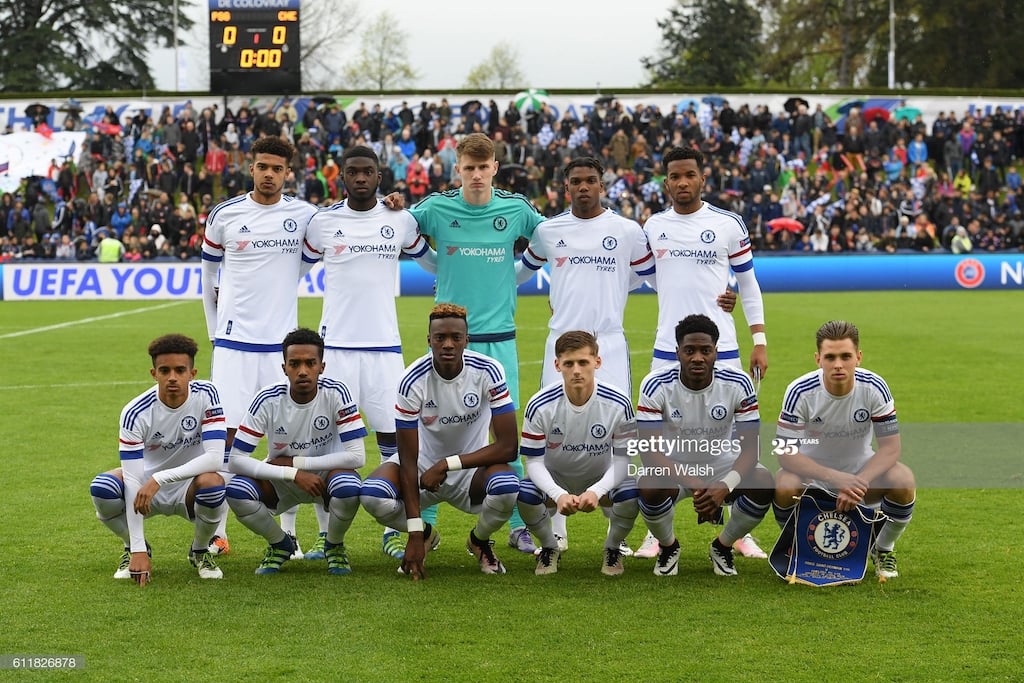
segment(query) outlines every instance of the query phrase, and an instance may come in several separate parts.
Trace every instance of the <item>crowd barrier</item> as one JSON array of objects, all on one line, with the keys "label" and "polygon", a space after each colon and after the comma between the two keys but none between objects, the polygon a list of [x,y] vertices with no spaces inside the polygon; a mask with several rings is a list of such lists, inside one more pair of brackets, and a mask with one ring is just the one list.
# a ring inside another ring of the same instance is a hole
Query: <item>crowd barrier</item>
[{"label": "crowd barrier", "polygon": [[[934,254],[781,256],[761,256],[756,259],[755,271],[764,292],[823,292],[846,291],[994,289],[1021,289],[1024,285],[1024,253],[1001,253],[964,256]],[[0,279],[3,300],[138,299],[201,299],[201,263],[197,261],[103,264],[91,262],[51,262],[5,263],[0,266]],[[434,277],[413,262],[401,261],[395,295],[433,295]],[[298,295],[305,297],[322,296],[324,279],[321,264],[317,264],[305,279],[298,283]],[[548,293],[549,276],[545,269],[518,288],[521,295],[544,295]],[[646,285],[641,291],[651,293]]]}]

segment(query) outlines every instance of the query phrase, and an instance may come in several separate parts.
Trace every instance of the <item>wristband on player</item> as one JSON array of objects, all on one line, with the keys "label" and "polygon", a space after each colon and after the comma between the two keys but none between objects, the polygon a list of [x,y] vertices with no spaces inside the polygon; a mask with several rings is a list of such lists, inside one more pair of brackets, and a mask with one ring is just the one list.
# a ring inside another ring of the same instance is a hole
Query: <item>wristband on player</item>
[{"label": "wristband on player", "polygon": [[452,472],[461,470],[463,466],[461,459],[459,455],[447,456],[446,460],[448,471]]},{"label": "wristband on player", "polygon": [[763,332],[756,332],[752,334],[753,345],[758,346],[767,346],[767,341],[766,334]]},{"label": "wristband on player", "polygon": [[734,470],[730,470],[721,480],[725,485],[730,493],[732,493],[741,480],[741,475]]},{"label": "wristband on player", "polygon": [[420,533],[424,532],[425,527],[422,518],[411,518],[407,520],[407,532],[410,533],[420,532]]}]

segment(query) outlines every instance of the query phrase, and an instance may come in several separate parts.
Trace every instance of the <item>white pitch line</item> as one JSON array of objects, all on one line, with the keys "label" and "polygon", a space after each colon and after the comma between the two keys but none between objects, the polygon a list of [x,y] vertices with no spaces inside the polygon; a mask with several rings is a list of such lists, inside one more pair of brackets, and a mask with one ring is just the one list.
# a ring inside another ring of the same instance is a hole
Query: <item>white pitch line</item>
[{"label": "white pitch line", "polygon": [[0,335],[0,339],[6,339],[18,337],[70,327],[78,325],[117,318],[135,314],[148,312],[179,305],[187,302],[183,301],[174,301],[169,303],[129,310],[111,314],[86,318],[10,333]]},{"label": "white pitch line", "polygon": [[69,383],[42,385],[18,385],[14,386],[4,385],[0,385],[0,391],[5,390],[44,390],[87,387],[89,388],[113,386],[136,385],[142,386],[146,384],[145,380],[134,380],[132,381],[92,382],[74,383]]}]

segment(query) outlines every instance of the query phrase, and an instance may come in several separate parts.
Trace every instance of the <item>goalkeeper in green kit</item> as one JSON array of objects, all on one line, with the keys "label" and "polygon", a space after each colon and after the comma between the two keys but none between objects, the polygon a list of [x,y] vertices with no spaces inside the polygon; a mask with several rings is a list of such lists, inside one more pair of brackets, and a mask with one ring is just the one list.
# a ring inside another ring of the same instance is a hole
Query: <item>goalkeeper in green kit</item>
[{"label": "goalkeeper in green kit", "polygon": [[[411,209],[422,234],[432,239],[437,253],[437,278],[436,301],[461,305],[468,310],[469,348],[498,360],[503,366],[513,402],[519,407],[519,372],[514,320],[517,298],[514,244],[520,237],[529,239],[542,218],[524,196],[491,187],[497,168],[493,143],[486,135],[475,133],[465,137],[456,148],[456,169],[462,180],[462,188],[433,194]],[[536,548],[517,509],[510,520],[509,545],[525,553],[534,553]],[[519,477],[524,478],[522,465],[518,457],[512,464]]]}]

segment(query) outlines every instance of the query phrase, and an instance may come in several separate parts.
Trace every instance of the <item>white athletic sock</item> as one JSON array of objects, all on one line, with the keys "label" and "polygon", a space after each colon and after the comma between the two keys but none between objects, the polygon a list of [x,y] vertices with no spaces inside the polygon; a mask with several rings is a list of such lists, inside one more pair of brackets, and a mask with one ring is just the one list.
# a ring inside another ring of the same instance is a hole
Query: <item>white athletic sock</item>
[{"label": "white athletic sock", "polygon": [[270,544],[280,543],[285,537],[285,532],[277,522],[269,509],[260,500],[229,498],[229,505],[239,521],[247,528],[265,539]]},{"label": "white athletic sock", "polygon": [[604,548],[617,549],[634,527],[636,518],[639,512],[638,499],[633,497],[619,502],[614,502],[610,507],[602,508],[609,520],[609,526]]},{"label": "white athletic sock", "polygon": [[296,523],[298,508],[298,506],[296,505],[280,513],[280,526],[284,531],[286,533],[297,537],[296,530]]}]

